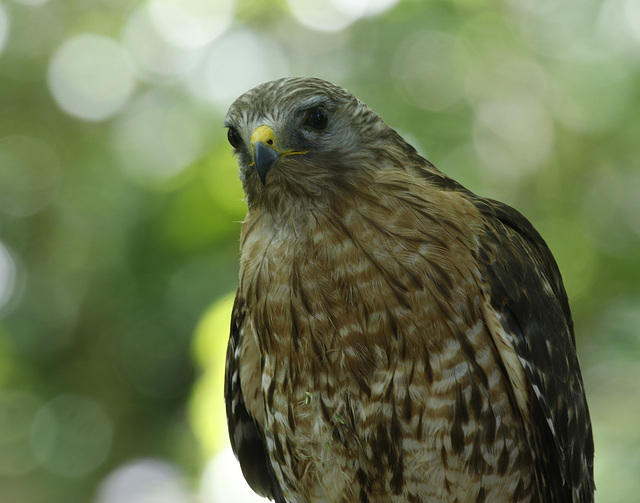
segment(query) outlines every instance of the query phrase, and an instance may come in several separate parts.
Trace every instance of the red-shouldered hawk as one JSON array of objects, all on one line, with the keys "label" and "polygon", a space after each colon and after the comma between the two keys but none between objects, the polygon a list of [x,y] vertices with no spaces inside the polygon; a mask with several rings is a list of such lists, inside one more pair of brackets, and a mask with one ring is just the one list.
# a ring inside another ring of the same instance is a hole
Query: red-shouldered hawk
[{"label": "red-shouldered hawk", "polygon": [[522,215],[505,204],[477,196],[436,169],[371,110],[344,89],[316,78],[288,78],[260,85],[235,100],[226,118],[229,140],[237,155],[249,212],[242,227],[239,287],[233,312],[227,358],[225,393],[231,443],[247,480],[255,492],[278,502],[593,502],[593,449],[592,430],[578,361],[570,309],[558,268],[542,237]]}]

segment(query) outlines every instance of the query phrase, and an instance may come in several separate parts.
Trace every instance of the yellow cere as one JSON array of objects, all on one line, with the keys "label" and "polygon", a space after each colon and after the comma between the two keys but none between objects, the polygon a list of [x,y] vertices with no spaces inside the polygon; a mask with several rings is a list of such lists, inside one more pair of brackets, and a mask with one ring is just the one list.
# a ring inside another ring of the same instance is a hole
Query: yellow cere
[{"label": "yellow cere", "polygon": [[275,139],[275,135],[272,129],[269,126],[263,125],[255,129],[251,136],[251,143],[252,149],[257,142],[261,142],[273,148],[277,151],[279,151],[276,146]]},{"label": "yellow cere", "polygon": [[281,150],[277,147],[275,134],[272,128],[266,125],[261,125],[254,130],[251,136],[251,147],[254,148],[257,142],[261,142],[275,150],[283,156],[302,154],[308,153],[308,151],[285,150]]}]

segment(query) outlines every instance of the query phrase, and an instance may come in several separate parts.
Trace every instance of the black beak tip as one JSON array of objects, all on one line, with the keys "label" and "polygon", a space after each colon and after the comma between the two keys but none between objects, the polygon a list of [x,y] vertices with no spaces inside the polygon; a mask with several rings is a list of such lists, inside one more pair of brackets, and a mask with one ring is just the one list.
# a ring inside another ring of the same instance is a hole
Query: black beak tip
[{"label": "black beak tip", "polygon": [[256,142],[254,149],[254,159],[257,173],[263,185],[266,185],[266,178],[267,174],[276,163],[280,157],[280,154],[274,149],[261,142]]}]

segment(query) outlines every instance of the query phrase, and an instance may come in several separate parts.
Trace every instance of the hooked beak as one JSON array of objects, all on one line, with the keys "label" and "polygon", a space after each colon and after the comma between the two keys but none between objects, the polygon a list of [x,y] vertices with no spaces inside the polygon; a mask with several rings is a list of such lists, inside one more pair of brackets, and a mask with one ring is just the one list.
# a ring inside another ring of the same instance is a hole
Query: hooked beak
[{"label": "hooked beak", "polygon": [[253,150],[253,161],[258,175],[263,185],[266,185],[266,178],[267,174],[275,165],[281,157],[297,154],[304,154],[308,152],[302,151],[287,150],[283,151],[278,148],[276,144],[275,134],[271,127],[263,125],[256,128],[251,136],[251,146]]},{"label": "hooked beak", "polygon": [[254,160],[257,173],[263,185],[266,185],[266,175],[276,163],[280,157],[280,153],[273,148],[260,141],[255,143],[254,148]]},{"label": "hooked beak", "polygon": [[280,157],[280,152],[276,147],[275,138],[275,134],[269,126],[263,125],[255,129],[251,136],[251,142],[253,153],[255,167],[262,184],[266,185],[266,175],[276,163]]}]

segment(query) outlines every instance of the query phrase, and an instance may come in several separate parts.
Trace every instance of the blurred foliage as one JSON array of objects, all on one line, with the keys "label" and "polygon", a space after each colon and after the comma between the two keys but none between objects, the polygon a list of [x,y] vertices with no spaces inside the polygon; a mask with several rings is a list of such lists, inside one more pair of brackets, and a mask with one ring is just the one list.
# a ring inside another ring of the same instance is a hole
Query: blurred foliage
[{"label": "blurred foliage", "polygon": [[188,501],[232,501],[211,487],[223,483],[227,459],[203,467],[227,443],[221,382],[232,290],[236,285],[238,236],[245,209],[236,167],[221,124],[230,101],[255,84],[286,75],[316,75],[343,85],[372,107],[436,165],[477,193],[503,200],[521,210],[543,234],[558,259],[572,304],[580,353],[596,435],[596,478],[599,501],[627,502],[640,492],[640,238],[640,0],[509,0],[504,2],[389,0],[200,0],[96,1],[0,0],[0,500],[14,503]]}]

